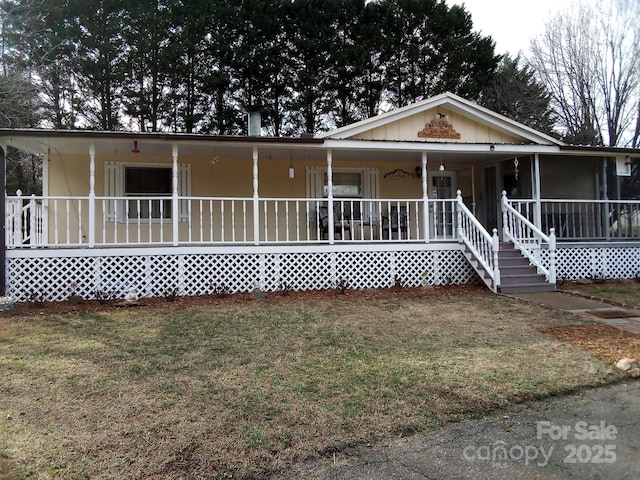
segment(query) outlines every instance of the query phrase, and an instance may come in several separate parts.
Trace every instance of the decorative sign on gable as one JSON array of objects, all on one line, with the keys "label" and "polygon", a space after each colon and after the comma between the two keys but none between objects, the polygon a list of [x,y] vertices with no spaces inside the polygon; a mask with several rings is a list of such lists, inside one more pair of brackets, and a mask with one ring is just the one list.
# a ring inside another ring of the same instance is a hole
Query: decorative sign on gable
[{"label": "decorative sign on gable", "polygon": [[452,124],[446,119],[446,115],[438,114],[438,117],[426,124],[424,129],[418,132],[418,137],[423,138],[436,138],[459,139],[461,138],[461,134],[455,131]]}]

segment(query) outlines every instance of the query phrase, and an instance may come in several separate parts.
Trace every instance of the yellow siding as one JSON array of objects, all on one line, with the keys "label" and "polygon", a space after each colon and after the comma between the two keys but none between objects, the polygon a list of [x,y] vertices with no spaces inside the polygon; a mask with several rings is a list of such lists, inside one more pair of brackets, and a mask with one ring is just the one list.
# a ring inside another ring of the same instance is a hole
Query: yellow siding
[{"label": "yellow siding", "polygon": [[[179,163],[191,163],[191,197],[227,197],[248,199],[225,202],[223,213],[219,202],[194,200],[191,204],[191,220],[179,222],[180,241],[209,242],[213,233],[213,241],[240,242],[253,240],[253,178],[252,159],[219,159],[215,164],[208,159],[190,159],[181,156]],[[290,158],[259,158],[259,194],[261,198],[283,198],[304,199],[307,194],[306,167],[325,167],[327,163],[315,161],[299,161],[294,158],[295,178],[289,179]],[[140,224],[108,221],[103,225],[103,205],[99,200],[96,205],[96,244],[111,243],[115,241],[133,243],[159,242],[161,229],[163,243],[172,243],[172,223],[170,219]],[[87,155],[60,159],[52,159],[49,168],[49,195],[54,196],[89,196],[89,159]],[[420,178],[384,178],[385,174],[400,168],[415,175],[419,161],[376,161],[375,166],[379,172],[379,198],[384,199],[422,199],[422,182]],[[67,234],[66,200],[57,201],[58,243],[88,242],[89,204],[87,198],[70,203]],[[279,238],[283,240],[286,234],[286,223],[283,219],[288,216],[290,225],[301,224],[300,240],[316,238],[317,221],[306,222],[306,203],[278,202]],[[104,161],[114,161],[127,163],[171,165],[171,160],[133,155],[113,157],[97,155],[96,160],[96,197],[105,196],[104,175]],[[470,165],[452,164],[446,167],[458,172],[458,187],[467,195],[471,193]],[[272,201],[268,208],[266,221],[270,238],[275,234],[275,213]],[[49,207],[49,241],[54,242],[56,213],[51,201]],[[346,162],[334,161],[334,168],[364,168],[370,166],[362,162]],[[261,237],[264,236],[265,213],[262,201],[259,214]],[[437,170],[438,164],[429,164],[430,171]],[[224,216],[224,236],[219,226]]]},{"label": "yellow siding", "polygon": [[[487,126],[445,109],[441,108],[426,111],[368,131],[353,137],[354,139],[373,140],[441,142],[454,143],[489,143],[504,144],[521,143],[523,139],[491,129]],[[447,120],[460,135],[461,139],[441,138],[422,138],[418,136],[418,132],[424,129],[425,125],[436,118],[437,112],[448,116]]]},{"label": "yellow siding", "polygon": [[[208,161],[196,160],[192,162],[187,158],[180,158],[179,163],[191,163],[191,196],[240,197],[252,198],[253,192],[252,160],[228,160],[220,159],[215,165]],[[289,159],[268,159],[260,158],[259,163],[259,196],[265,198],[304,198],[306,194],[306,166],[325,167],[326,163],[294,160],[295,170],[295,179],[289,179]],[[52,159],[49,169],[49,196],[89,196],[89,158]],[[400,169],[415,175],[419,162],[415,161],[376,161],[375,166],[379,171],[381,198],[422,198],[422,181],[418,178],[384,178],[385,174]],[[135,158],[139,164],[165,164],[171,167],[171,161],[154,158],[135,157],[121,158],[96,158],[96,179],[95,190],[98,197],[105,195],[104,188],[104,162],[113,160],[125,163],[131,162]],[[459,178],[467,178],[470,165],[458,163],[447,164],[447,169],[459,172]],[[334,168],[363,168],[371,165],[360,162],[334,162]],[[438,165],[431,162],[428,170],[437,170]],[[470,185],[465,185],[458,179],[459,187],[470,189]]]}]

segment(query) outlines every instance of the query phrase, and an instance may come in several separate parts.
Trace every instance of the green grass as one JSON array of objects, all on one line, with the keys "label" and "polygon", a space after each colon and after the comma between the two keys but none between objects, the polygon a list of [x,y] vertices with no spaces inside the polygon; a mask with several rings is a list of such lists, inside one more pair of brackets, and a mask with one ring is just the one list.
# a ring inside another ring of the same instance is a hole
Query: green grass
[{"label": "green grass", "polygon": [[16,478],[119,478],[252,477],[285,468],[294,462],[361,444],[428,429],[511,403],[610,381],[619,377],[610,366],[584,352],[539,333],[535,328],[580,322],[579,318],[484,293],[443,292],[394,295],[337,295],[328,291],[325,298],[253,302],[160,309],[143,309],[80,314],[40,315],[28,318],[0,317],[0,476],[7,470]]},{"label": "green grass", "polygon": [[575,292],[585,295],[592,296],[611,301],[635,306],[640,308],[640,281],[628,280],[611,280],[607,281],[599,281],[588,284],[570,283],[562,285],[563,290]]}]

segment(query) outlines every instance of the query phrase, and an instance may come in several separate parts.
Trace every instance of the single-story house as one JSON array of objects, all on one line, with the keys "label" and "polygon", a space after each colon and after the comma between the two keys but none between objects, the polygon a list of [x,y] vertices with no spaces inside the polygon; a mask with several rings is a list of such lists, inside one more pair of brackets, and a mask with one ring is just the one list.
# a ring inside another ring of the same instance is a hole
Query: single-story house
[{"label": "single-story house", "polygon": [[292,138],[261,137],[259,113],[249,113],[249,136],[223,136],[196,134],[10,129],[0,130],[1,160],[9,147],[40,155],[43,161],[43,195],[25,197],[19,192],[6,192],[4,219],[4,293],[23,301],[35,298],[57,301],[74,294],[89,298],[123,295],[132,290],[143,296],[161,296],[173,290],[182,295],[281,289],[374,288],[483,282],[493,291],[553,290],[557,280],[591,277],[631,279],[640,275],[640,201],[621,198],[621,182],[639,167],[640,149],[571,146],[448,92],[326,133]]}]

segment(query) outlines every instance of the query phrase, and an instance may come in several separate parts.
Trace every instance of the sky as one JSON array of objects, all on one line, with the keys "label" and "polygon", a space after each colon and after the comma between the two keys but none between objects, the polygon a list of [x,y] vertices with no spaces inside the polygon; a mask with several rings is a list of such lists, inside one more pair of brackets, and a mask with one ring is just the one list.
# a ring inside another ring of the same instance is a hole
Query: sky
[{"label": "sky", "polygon": [[[501,54],[508,52],[515,57],[520,50],[526,55],[529,50],[530,39],[544,32],[544,25],[551,16],[559,11],[563,11],[576,4],[576,0],[445,0],[449,6],[456,4],[464,4],[467,11],[471,13],[474,29],[484,36],[491,36],[496,43],[496,53]],[[598,0],[590,0],[586,3],[594,3]]]}]

